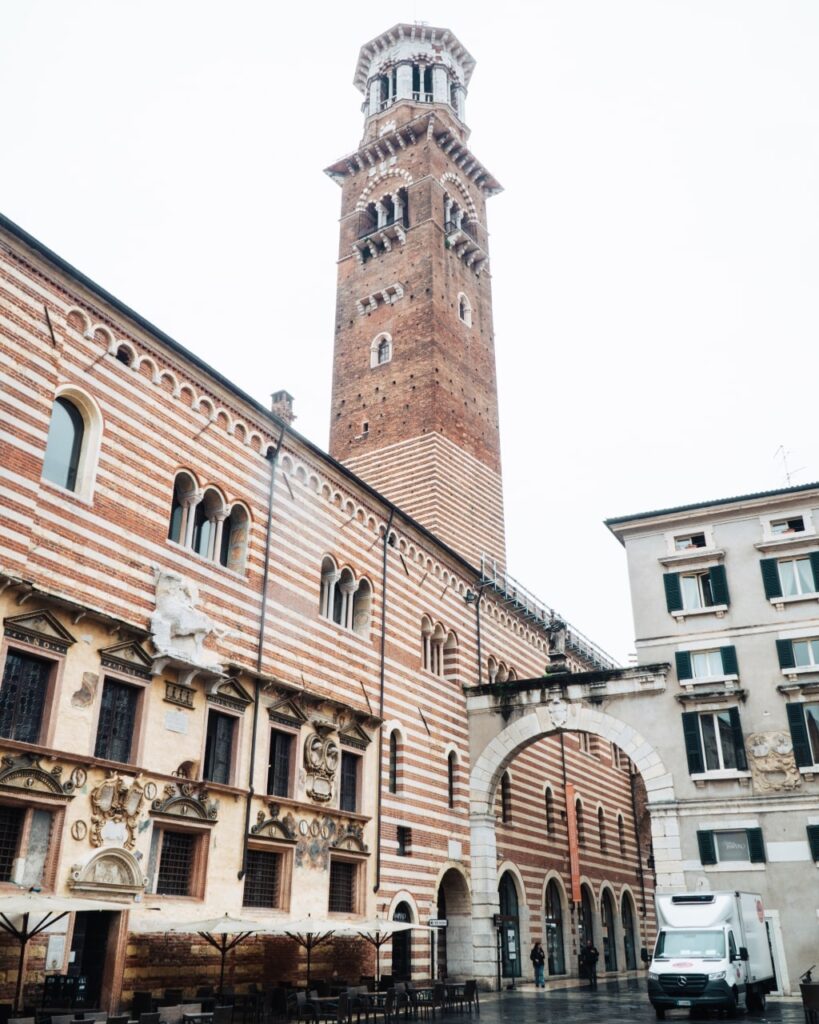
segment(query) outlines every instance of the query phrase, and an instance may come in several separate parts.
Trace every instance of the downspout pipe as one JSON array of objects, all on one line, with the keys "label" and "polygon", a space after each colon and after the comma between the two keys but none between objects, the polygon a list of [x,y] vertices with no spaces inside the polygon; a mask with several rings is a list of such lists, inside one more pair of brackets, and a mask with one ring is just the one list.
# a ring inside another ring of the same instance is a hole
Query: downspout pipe
[{"label": "downspout pipe", "polygon": [[383,769],[382,763],[383,755],[383,732],[385,673],[385,656],[386,636],[388,548],[390,543],[391,529],[395,513],[395,506],[391,506],[383,541],[382,562],[382,587],[381,630],[379,664],[379,717],[381,721],[379,728],[378,750],[376,826],[376,868],[373,892],[378,893],[380,889],[381,873],[382,793]]},{"label": "downspout pipe", "polygon": [[265,548],[263,570],[262,594],[257,647],[256,667],[257,677],[255,681],[253,718],[244,828],[242,842],[242,866],[237,876],[240,881],[244,878],[247,868],[250,820],[252,811],[252,800],[255,794],[253,783],[256,756],[257,732],[260,703],[260,682],[258,677],[262,670],[268,599],[268,591],[272,529],[272,513],[274,501],[276,472],[285,429],[283,424],[275,448],[269,448],[266,457],[270,464],[270,474],[268,496]]}]

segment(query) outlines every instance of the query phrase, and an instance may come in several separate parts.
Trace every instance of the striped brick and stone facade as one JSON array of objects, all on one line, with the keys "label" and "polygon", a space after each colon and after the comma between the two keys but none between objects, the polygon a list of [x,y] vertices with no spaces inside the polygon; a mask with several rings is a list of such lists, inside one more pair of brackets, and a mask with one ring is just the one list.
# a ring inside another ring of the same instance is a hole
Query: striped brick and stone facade
[{"label": "striped brick and stone facade", "polygon": [[[115,1008],[136,991],[215,979],[218,960],[197,937],[141,934],[153,923],[228,913],[270,921],[335,914],[339,920],[403,916],[417,923],[445,915],[450,925],[432,944],[425,933],[392,948],[392,972],[427,978],[433,970],[468,977],[473,967],[469,782],[471,763],[465,687],[541,677],[550,661],[550,615],[515,597],[503,572],[476,563],[478,550],[504,555],[488,281],[462,258],[434,288],[472,288],[473,331],[485,331],[474,366],[486,372],[483,409],[457,429],[428,433],[402,455],[409,461],[434,439],[429,476],[450,463],[483,489],[462,521],[456,504],[434,509],[403,480],[379,492],[374,450],[356,449],[370,480],[318,448],[216,371],[12,223],[0,218],[0,302],[1,416],[0,655],[0,893],[34,885],[52,893],[104,896],[122,903],[122,913],[66,919],[65,943],[33,944],[28,953],[26,998],[49,976],[86,969],[97,1004]],[[618,971],[631,966],[626,950],[645,943],[651,883],[642,790],[626,756],[590,737],[554,733],[525,750],[510,768],[511,819],[498,825],[498,884],[515,888],[526,975],[526,944],[560,922],[563,955],[553,974],[575,975],[584,914],[568,892],[566,790],[571,784],[588,805],[586,837],[579,851],[592,931],[602,948],[601,911],[606,899]],[[229,982],[303,980],[304,959],[286,938],[260,938],[237,948],[229,965]],[[314,974],[356,979],[373,971],[372,951],[359,940],[338,938],[314,954]],[[600,668],[602,655],[570,629],[566,654],[571,669]],[[412,245],[435,247],[432,264],[450,256],[435,218]],[[456,91],[429,107],[454,129],[464,98]],[[13,949],[0,941],[0,1002],[11,995]],[[451,314],[438,299],[423,312],[427,322]],[[445,151],[433,136],[420,143],[442,159]],[[473,175],[466,187],[478,203],[482,185]],[[379,460],[400,475],[399,457]],[[440,335],[456,338],[460,318]]]}]

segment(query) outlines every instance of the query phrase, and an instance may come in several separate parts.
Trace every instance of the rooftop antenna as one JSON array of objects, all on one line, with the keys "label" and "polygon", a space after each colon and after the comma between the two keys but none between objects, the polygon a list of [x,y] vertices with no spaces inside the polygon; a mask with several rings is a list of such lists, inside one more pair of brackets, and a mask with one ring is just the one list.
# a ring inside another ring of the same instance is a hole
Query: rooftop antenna
[{"label": "rooftop antenna", "polygon": [[788,459],[793,454],[790,450],[786,449],[785,445],[781,444],[774,453],[774,458],[781,458],[786,481],[788,487],[792,486],[792,478],[797,474],[803,471],[807,467],[799,467],[791,470]]}]

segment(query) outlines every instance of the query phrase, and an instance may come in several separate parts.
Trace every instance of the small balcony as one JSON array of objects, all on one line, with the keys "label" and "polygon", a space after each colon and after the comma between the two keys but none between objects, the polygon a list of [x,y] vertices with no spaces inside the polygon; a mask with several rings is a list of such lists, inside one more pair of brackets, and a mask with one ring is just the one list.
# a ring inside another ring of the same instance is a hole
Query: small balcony
[{"label": "small balcony", "polygon": [[477,241],[477,225],[465,220],[460,222],[450,221],[445,222],[445,246],[461,259],[479,275],[488,266],[488,254]]}]

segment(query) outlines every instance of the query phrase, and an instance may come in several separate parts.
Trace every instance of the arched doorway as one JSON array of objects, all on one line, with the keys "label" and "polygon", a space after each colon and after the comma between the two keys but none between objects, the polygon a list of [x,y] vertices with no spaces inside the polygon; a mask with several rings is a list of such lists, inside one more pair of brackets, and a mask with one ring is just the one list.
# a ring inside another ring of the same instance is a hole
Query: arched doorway
[{"label": "arched doorway", "polygon": [[631,895],[627,892],[623,892],[621,899],[621,919],[623,932],[624,958],[625,970],[637,970],[634,912]]},{"label": "arched doorway", "polygon": [[615,928],[616,918],[611,890],[605,888],[601,895],[601,927],[602,933],[604,970],[609,971],[617,971],[617,964]]},{"label": "arched doorway", "polygon": [[435,962],[433,966],[434,977],[465,978],[473,976],[472,921],[471,897],[465,875],[455,868],[448,868],[439,882],[436,911],[436,916],[447,921],[446,927],[436,929],[434,935]]},{"label": "arched doorway", "polygon": [[502,919],[500,948],[502,977],[516,978],[521,976],[520,930],[518,896],[516,887],[511,872],[506,871],[501,877],[498,887],[500,914]]},{"label": "arched doorway", "polygon": [[[392,940],[392,973],[395,980],[400,981],[410,980],[412,976],[411,947],[411,941],[412,932],[408,930],[394,933]],[[412,909],[407,902],[401,902],[396,907],[392,917],[394,921],[404,923],[413,923]]]},{"label": "arched doorway", "polygon": [[563,930],[564,926],[563,907],[560,889],[554,877],[549,882],[546,888],[545,903],[545,934],[548,972],[549,976],[565,974],[566,972]]}]

